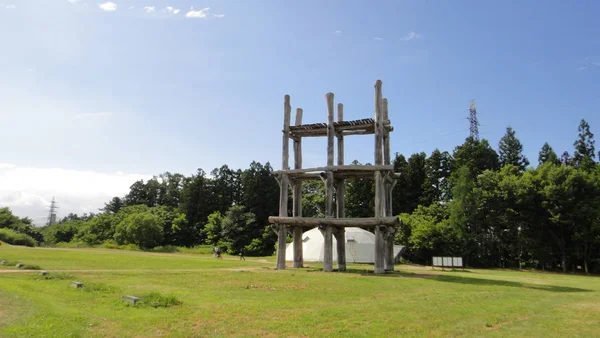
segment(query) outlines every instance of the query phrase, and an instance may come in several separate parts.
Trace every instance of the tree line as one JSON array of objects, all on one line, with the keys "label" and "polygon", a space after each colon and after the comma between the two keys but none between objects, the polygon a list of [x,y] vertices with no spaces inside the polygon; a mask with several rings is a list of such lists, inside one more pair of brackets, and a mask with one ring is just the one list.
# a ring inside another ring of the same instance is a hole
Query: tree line
[{"label": "tree line", "polygon": [[[596,162],[594,138],[587,121],[581,120],[572,156],[567,150],[559,156],[547,142],[542,146],[535,168],[523,154],[523,146],[510,126],[495,150],[486,139],[477,140],[469,137],[451,152],[436,149],[428,156],[424,152],[412,154],[409,158],[397,153],[392,163],[400,176],[393,192],[393,210],[403,221],[396,234],[396,244],[406,245],[402,258],[415,263],[430,264],[432,255],[461,255],[470,267],[524,267],[565,271],[579,268],[597,272],[600,267],[600,167]],[[141,180],[134,183],[126,195],[112,198],[98,213],[82,215],[69,214],[56,224],[37,229],[26,219],[13,218],[14,223],[22,224],[15,231],[32,237],[36,243],[68,243],[92,246],[106,244],[126,246],[131,245],[147,250],[157,247],[215,245],[235,255],[243,248],[248,255],[270,255],[274,253],[276,236],[269,226],[268,217],[278,214],[279,188],[269,163],[252,162],[246,170],[234,170],[225,165],[212,171],[208,174],[201,169],[191,176],[166,172],[146,181]],[[374,208],[374,187],[372,179],[346,180],[346,217],[372,217]],[[303,182],[303,217],[323,217],[325,209],[324,183],[318,181]],[[2,222],[4,209],[0,209],[0,229],[10,222]],[[290,197],[288,208],[291,215],[292,202]]]}]

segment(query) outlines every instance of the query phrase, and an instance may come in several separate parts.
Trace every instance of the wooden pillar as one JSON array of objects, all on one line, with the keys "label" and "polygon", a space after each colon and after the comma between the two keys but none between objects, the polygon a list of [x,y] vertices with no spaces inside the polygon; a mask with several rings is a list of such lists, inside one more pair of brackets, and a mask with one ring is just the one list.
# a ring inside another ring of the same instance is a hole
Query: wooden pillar
[{"label": "wooden pillar", "polygon": [[[334,122],[334,93],[327,93],[326,98],[328,113],[327,145],[327,166],[333,166],[334,162],[334,145],[335,129],[333,124]],[[324,238],[324,254],[323,271],[332,271],[333,269],[332,227],[328,224],[323,232]],[[325,185],[326,183],[326,213],[325,217],[329,218],[333,217],[333,210],[334,180],[333,173],[330,169],[326,174]]]},{"label": "wooden pillar", "polygon": [[[293,264],[294,268],[303,268],[303,250],[302,231],[302,227],[297,226],[293,228],[294,263]],[[302,180],[295,180],[293,188],[293,217],[302,217]],[[296,138],[293,143],[294,155],[294,169],[302,169],[302,147],[301,138]],[[302,117],[303,111],[299,107],[296,111],[295,125],[302,125]]]},{"label": "wooden pillar", "polygon": [[[378,79],[375,84],[375,159],[375,165],[379,165],[383,164],[383,133],[384,135],[383,125],[382,82]],[[375,253],[374,272],[377,274],[385,273],[384,258],[385,236],[384,237],[385,228],[382,224],[375,227]],[[375,171],[375,217],[380,218],[385,216],[385,196],[384,177],[381,171]]]},{"label": "wooden pillar", "polygon": [[393,226],[388,226],[385,231],[384,238],[385,236],[385,245],[384,249],[385,255],[385,271],[394,271],[394,251],[393,253],[394,245],[394,236],[395,230]]},{"label": "wooden pillar", "polygon": [[321,232],[324,237],[324,246],[323,267],[323,271],[328,272],[333,271],[332,256],[333,257],[333,227],[329,225],[318,226]]},{"label": "wooden pillar", "polygon": [[[282,170],[286,170],[289,169],[289,130],[291,114],[290,97],[289,95],[285,95],[284,100],[284,115],[283,136],[282,141],[283,145],[282,152]],[[287,232],[285,224],[279,224],[277,231],[278,236],[277,259],[277,270],[285,270],[285,257]],[[280,217],[288,217],[288,200],[289,178],[287,173],[283,172],[281,176],[279,210]]]},{"label": "wooden pillar", "polygon": [[[384,263],[386,271],[394,271],[394,257],[393,250],[395,229],[392,227],[388,227],[385,236],[385,248]],[[384,182],[385,190],[384,194],[385,198],[385,216],[393,216],[392,209],[392,180],[385,179]],[[383,147],[384,165],[391,165],[390,142],[390,134],[388,129],[386,128],[383,133]],[[387,97],[382,100],[382,116],[383,122],[389,121],[388,103]],[[387,173],[391,175],[393,173]],[[389,176],[390,178],[394,176]]]},{"label": "wooden pillar", "polygon": [[[345,228],[338,228],[335,235],[337,246],[338,271],[346,271],[345,232]],[[345,218],[345,181],[343,178],[336,181],[336,194],[337,218]],[[339,134],[337,136],[337,165],[344,165],[344,139],[343,135]],[[337,107],[338,111],[337,118],[338,122],[342,122],[344,118],[343,115],[343,104],[339,103]]]}]

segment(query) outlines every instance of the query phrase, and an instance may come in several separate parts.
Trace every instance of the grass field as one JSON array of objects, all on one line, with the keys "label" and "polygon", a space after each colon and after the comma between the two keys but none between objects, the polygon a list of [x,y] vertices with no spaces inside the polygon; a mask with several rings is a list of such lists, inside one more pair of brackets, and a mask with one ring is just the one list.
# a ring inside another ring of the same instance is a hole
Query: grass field
[{"label": "grass field", "polygon": [[[374,276],[369,265],[351,265],[347,273],[322,273],[318,266],[302,269],[274,270],[273,258],[251,258],[241,263],[235,256],[219,260],[206,255],[149,253],[101,249],[50,249],[17,247],[4,244],[0,248],[0,259],[38,266],[50,272],[47,277],[40,276],[38,271],[26,271],[0,265],[0,313],[0,337],[208,337],[212,336],[285,337],[361,336],[366,337],[415,336],[439,337],[456,336],[504,336],[589,337],[597,335],[600,318],[600,278],[544,273],[485,270],[441,271],[425,267],[397,265],[398,272],[384,276]],[[152,292],[175,297],[182,303],[171,307],[129,306],[120,299],[125,295],[144,295]],[[85,287],[78,289],[69,287],[70,281],[82,281]]]}]

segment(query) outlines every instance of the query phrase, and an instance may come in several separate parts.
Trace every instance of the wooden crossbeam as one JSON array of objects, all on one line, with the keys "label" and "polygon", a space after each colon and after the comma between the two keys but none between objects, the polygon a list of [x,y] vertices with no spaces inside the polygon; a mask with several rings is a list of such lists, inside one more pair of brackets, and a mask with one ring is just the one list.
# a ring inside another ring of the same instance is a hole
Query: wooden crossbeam
[{"label": "wooden crossbeam", "polygon": [[378,225],[391,226],[399,225],[400,221],[398,217],[388,217],[356,218],[324,218],[302,217],[280,217],[272,216],[268,218],[270,223],[275,224],[282,224],[295,226],[312,227],[323,225],[328,225],[336,227],[359,227],[363,228],[370,227],[374,227]]}]

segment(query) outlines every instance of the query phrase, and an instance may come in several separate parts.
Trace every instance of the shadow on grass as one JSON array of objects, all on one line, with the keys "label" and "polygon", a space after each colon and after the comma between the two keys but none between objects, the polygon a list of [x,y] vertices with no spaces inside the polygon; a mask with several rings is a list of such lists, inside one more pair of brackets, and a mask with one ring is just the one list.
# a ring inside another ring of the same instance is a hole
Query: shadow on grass
[{"label": "shadow on grass", "polygon": [[478,278],[459,276],[442,275],[434,274],[427,274],[398,271],[388,272],[384,274],[374,274],[373,270],[349,269],[342,273],[357,274],[363,276],[382,278],[396,278],[400,277],[407,278],[417,278],[433,280],[443,282],[471,285],[490,286],[499,286],[523,288],[535,290],[554,292],[589,292],[593,290],[577,288],[551,285],[541,285],[524,283],[512,281]]}]

